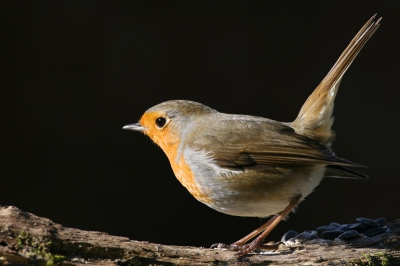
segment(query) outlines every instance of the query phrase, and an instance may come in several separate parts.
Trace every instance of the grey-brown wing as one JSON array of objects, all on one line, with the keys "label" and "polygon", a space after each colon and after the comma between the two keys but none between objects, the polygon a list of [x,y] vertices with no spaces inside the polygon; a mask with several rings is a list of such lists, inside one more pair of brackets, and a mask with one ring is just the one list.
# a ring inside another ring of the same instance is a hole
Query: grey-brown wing
[{"label": "grey-brown wing", "polygon": [[[231,121],[229,125],[230,129],[224,132],[218,132],[218,137],[211,131],[205,132],[192,142],[197,149],[211,151],[210,154],[214,160],[220,167],[240,169],[267,170],[271,170],[277,167],[292,167],[304,165],[323,164],[329,165],[352,166],[360,166],[349,161],[338,157],[327,146],[320,144],[316,141],[307,137],[296,134],[292,128],[280,122],[272,121],[261,123],[258,121]],[[244,135],[241,129],[245,123],[247,129]]]}]

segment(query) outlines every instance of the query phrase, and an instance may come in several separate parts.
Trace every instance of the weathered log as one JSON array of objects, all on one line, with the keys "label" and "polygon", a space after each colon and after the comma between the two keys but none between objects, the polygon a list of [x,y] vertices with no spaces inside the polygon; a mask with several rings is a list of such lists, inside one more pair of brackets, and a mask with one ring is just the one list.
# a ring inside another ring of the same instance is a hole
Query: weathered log
[{"label": "weathered log", "polygon": [[352,241],[344,241],[337,239],[330,241],[318,239],[296,244],[290,247],[282,246],[275,252],[253,253],[241,258],[234,257],[236,252],[196,247],[172,246],[131,240],[124,237],[112,236],[102,232],[86,231],[64,227],[46,218],[39,217],[12,206],[0,206],[0,265],[81,265],[89,263],[93,265],[231,265],[371,265],[400,265],[400,219],[387,224],[391,231],[372,237],[361,237]]}]

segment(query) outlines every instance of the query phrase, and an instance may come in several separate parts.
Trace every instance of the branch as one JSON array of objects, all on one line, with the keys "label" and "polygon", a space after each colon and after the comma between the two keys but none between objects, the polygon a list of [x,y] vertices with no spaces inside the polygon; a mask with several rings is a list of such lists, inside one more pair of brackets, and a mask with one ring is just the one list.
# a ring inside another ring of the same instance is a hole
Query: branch
[{"label": "branch", "polygon": [[308,262],[314,265],[341,265],[345,264],[356,265],[378,265],[386,263],[386,265],[400,265],[400,219],[386,225],[392,230],[374,237],[363,237],[350,242],[345,242],[337,239],[330,241],[316,239],[289,247],[282,246],[278,251],[262,254],[253,253],[239,259],[234,256],[235,252],[197,247],[171,246],[131,240],[124,237],[112,236],[102,232],[86,231],[61,226],[46,218],[39,217],[12,206],[0,206],[0,265],[81,265],[89,263],[94,265],[190,265],[297,265]]}]

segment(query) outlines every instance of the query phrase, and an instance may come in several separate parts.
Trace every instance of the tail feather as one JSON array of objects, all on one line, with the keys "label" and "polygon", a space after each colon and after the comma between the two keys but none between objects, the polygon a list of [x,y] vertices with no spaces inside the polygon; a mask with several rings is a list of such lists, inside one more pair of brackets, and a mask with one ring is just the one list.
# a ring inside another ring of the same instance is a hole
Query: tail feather
[{"label": "tail feather", "polygon": [[369,39],[378,28],[380,24],[381,18],[375,21],[376,14],[368,20],[368,21],[360,30],[347,47],[322,81],[308,98],[302,107],[296,119],[291,124],[298,134],[304,135],[314,139],[326,145],[331,145],[335,135],[331,129],[334,119],[332,115],[333,112],[334,102],[342,77],[363,47]]},{"label": "tail feather", "polygon": [[326,167],[326,171],[324,175],[324,177],[342,178],[353,179],[367,179],[368,175],[348,168],[343,166],[335,165],[330,165]]}]

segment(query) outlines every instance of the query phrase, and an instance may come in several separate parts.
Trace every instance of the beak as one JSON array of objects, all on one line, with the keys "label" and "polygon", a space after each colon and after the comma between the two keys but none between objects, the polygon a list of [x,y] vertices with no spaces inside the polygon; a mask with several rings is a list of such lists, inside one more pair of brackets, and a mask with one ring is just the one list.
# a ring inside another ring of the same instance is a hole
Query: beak
[{"label": "beak", "polygon": [[140,123],[135,123],[133,124],[129,124],[124,126],[123,129],[128,130],[130,130],[142,132],[146,130],[145,126],[144,128]]}]

